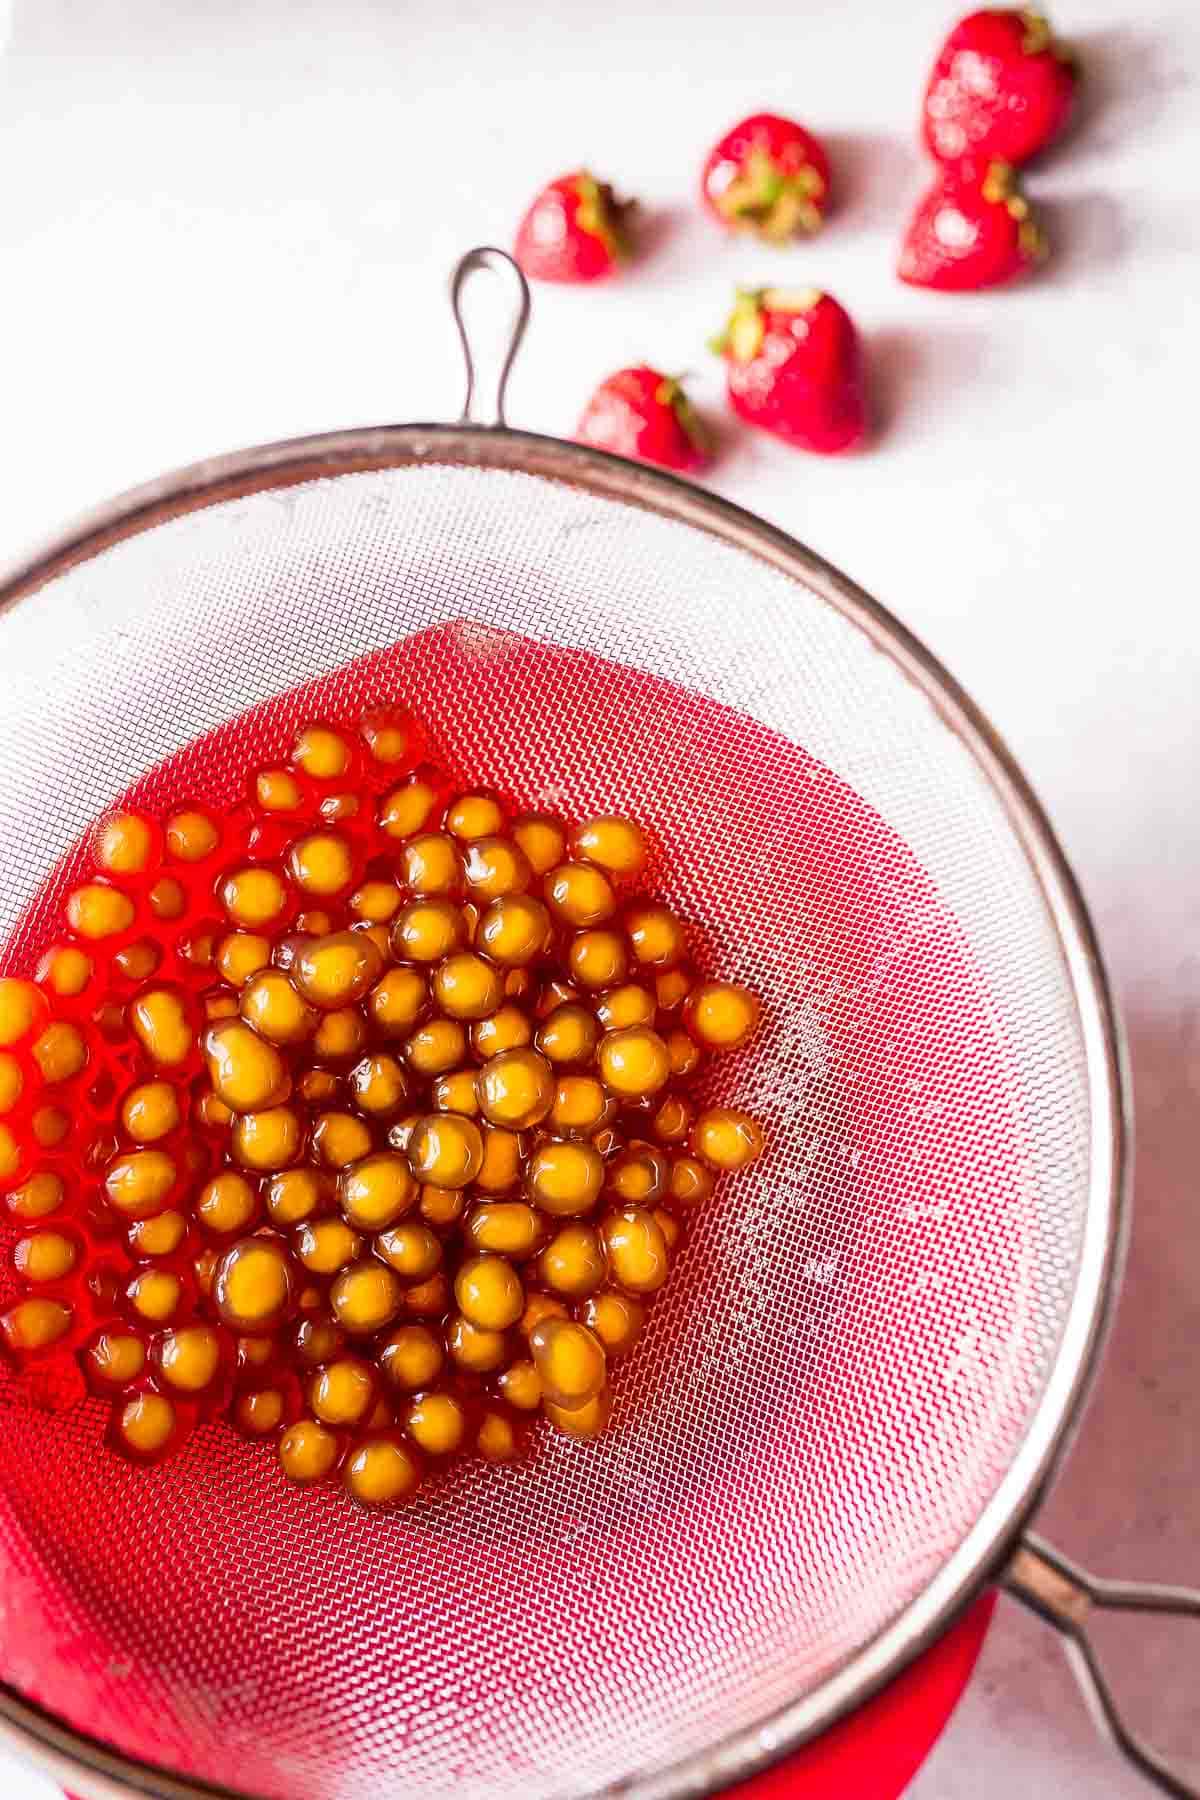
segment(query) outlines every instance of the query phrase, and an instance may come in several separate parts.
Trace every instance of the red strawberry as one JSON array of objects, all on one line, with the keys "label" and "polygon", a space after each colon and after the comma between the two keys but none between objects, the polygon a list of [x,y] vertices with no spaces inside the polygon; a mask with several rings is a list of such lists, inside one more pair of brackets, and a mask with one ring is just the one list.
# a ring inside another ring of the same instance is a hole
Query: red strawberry
[{"label": "red strawberry", "polygon": [[700,471],[712,460],[705,432],[678,380],[665,376],[647,365],[620,370],[598,386],[583,414],[576,433],[577,442],[688,474]]},{"label": "red strawberry", "polygon": [[865,387],[860,344],[852,320],[834,298],[818,291],[742,290],[723,335],[713,345],[726,359],[728,392],[732,406],[741,417],[805,449],[827,454],[845,450],[860,442],[866,431]]},{"label": "red strawberry", "polygon": [[794,122],[770,113],[747,117],[724,136],[709,154],[702,176],[702,196],[711,213],[730,229],[751,231],[771,242],[781,242],[799,232],[814,232],[820,227],[829,198],[829,166],[823,147],[813,135]]},{"label": "red strawberry", "polygon": [[948,163],[971,157],[981,163],[999,159],[1017,166],[1049,146],[1063,132],[1073,105],[1079,72],[1070,49],[1054,38],[1047,20],[1034,10],[985,9],[965,17],[951,32],[937,57],[924,98],[922,135],[933,157]]},{"label": "red strawberry", "polygon": [[527,277],[548,281],[583,282],[610,275],[627,256],[623,222],[633,203],[617,203],[609,186],[597,182],[587,171],[578,171],[550,182],[537,196],[521,221],[516,237],[515,258]]},{"label": "red strawberry", "polygon": [[943,168],[913,214],[903,242],[898,268],[899,278],[912,285],[950,291],[963,291],[999,285],[1020,275],[1047,255],[1046,241],[1023,196],[1013,189],[1012,171],[1006,163],[992,163],[983,177],[970,165]]}]

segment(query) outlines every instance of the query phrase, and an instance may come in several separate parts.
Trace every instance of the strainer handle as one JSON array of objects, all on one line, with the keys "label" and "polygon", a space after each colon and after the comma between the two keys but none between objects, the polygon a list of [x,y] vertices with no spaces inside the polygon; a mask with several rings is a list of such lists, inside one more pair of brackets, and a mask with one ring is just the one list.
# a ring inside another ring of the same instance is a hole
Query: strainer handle
[{"label": "strainer handle", "polygon": [[[480,246],[466,253],[457,264],[451,280],[451,304],[464,355],[466,378],[466,389],[460,423],[499,427],[505,426],[505,396],[510,373],[524,335],[530,313],[530,292],[524,275],[512,257],[495,246]],[[507,292],[508,324],[497,350],[474,343],[463,312],[464,290],[470,278],[482,270],[491,274],[493,289],[502,286]]]},{"label": "strainer handle", "polygon": [[1126,1759],[1163,1792],[1187,1800],[1200,1800],[1200,1788],[1173,1769],[1125,1725],[1089,1635],[1088,1624],[1094,1610],[1145,1612],[1200,1619],[1200,1590],[1102,1579],[1082,1570],[1033,1534],[1026,1534],[1000,1578],[1005,1589],[1055,1627],[1063,1637],[1081,1688],[1101,1727],[1109,1734]]}]

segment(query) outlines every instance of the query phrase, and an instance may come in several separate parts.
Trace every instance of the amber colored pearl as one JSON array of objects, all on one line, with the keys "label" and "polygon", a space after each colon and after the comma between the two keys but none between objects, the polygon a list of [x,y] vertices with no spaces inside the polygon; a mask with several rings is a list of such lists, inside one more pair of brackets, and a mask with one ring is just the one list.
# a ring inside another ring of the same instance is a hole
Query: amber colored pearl
[{"label": "amber colored pearl", "polygon": [[303,1042],[316,1031],[319,1015],[301,996],[286,974],[276,969],[266,968],[250,977],[243,987],[239,1001],[240,1014],[260,1035],[275,1044],[290,1045]]},{"label": "amber colored pearl", "polygon": [[522,850],[535,874],[540,876],[562,861],[566,848],[566,831],[563,823],[551,814],[526,813],[514,819],[510,828],[512,837]]},{"label": "amber colored pearl", "polygon": [[470,1029],[470,1042],[473,1053],[483,1061],[509,1050],[526,1047],[533,1039],[533,1028],[528,1016],[519,1006],[508,1004],[501,1006],[489,1016],[475,1022]]},{"label": "amber colored pearl", "polygon": [[427,1388],[437,1377],[443,1367],[445,1354],[440,1341],[427,1326],[406,1324],[395,1329],[383,1343],[379,1353],[379,1365],[388,1381],[397,1387],[408,1390]]},{"label": "amber colored pearl", "polygon": [[342,1470],[343,1484],[352,1497],[365,1507],[388,1508],[401,1504],[415,1493],[421,1482],[421,1468],[414,1455],[402,1444],[392,1438],[372,1437],[362,1441],[351,1453]]},{"label": "amber colored pearl", "polygon": [[610,1091],[623,1098],[638,1098],[653,1094],[664,1086],[670,1075],[669,1053],[661,1037],[648,1027],[632,1027],[627,1030],[607,1033],[601,1041],[597,1059],[601,1077]]},{"label": "amber colored pearl", "polygon": [[699,1115],[692,1130],[691,1147],[701,1160],[716,1170],[739,1170],[752,1162],[762,1153],[764,1138],[761,1126],[746,1113],[729,1108],[710,1108]]},{"label": "amber colored pearl", "polygon": [[366,1157],[372,1149],[372,1135],[369,1127],[362,1119],[351,1113],[329,1110],[318,1115],[311,1132],[311,1145],[313,1151],[325,1167],[335,1170],[342,1170]]},{"label": "amber colored pearl", "polygon": [[355,870],[354,858],[349,843],[340,835],[331,831],[308,834],[292,845],[287,856],[288,871],[293,881],[303,892],[323,898],[343,893],[353,881]]},{"label": "amber colored pearl", "polygon": [[500,836],[486,836],[470,844],[463,853],[463,871],[467,893],[478,901],[492,900],[502,896],[521,894],[529,887],[533,879],[533,872],[524,854],[514,842]]},{"label": "amber colored pearl", "polygon": [[221,1339],[217,1331],[207,1325],[193,1325],[166,1331],[156,1343],[156,1358],[163,1380],[172,1387],[187,1393],[196,1393],[210,1387],[220,1371],[222,1359]]},{"label": "amber colored pearl", "polygon": [[587,1225],[573,1221],[562,1226],[541,1252],[536,1265],[541,1281],[555,1293],[582,1299],[602,1286],[607,1276],[607,1262],[603,1243],[597,1232]]},{"label": "amber colored pearl", "polygon": [[455,1279],[454,1292],[461,1313],[473,1324],[487,1330],[502,1331],[517,1321],[523,1312],[525,1302],[522,1284],[511,1264],[502,1256],[485,1254],[470,1258],[463,1263]]},{"label": "amber colored pearl", "polygon": [[432,1276],[442,1262],[443,1252],[441,1242],[428,1224],[418,1221],[406,1220],[383,1231],[374,1240],[375,1254],[406,1281],[421,1282]]},{"label": "amber colored pearl", "polygon": [[329,1276],[356,1260],[361,1248],[362,1239],[343,1218],[325,1217],[305,1222],[296,1232],[294,1240],[296,1256],[303,1267],[314,1275]]},{"label": "amber colored pearl", "polygon": [[555,1080],[551,1064],[537,1052],[526,1048],[510,1051],[491,1059],[482,1066],[476,1078],[476,1091],[481,1112],[491,1124],[520,1131],[539,1122],[550,1112],[555,1092]]},{"label": "amber colored pearl", "polygon": [[508,1358],[508,1342],[503,1332],[476,1324],[462,1315],[455,1315],[446,1330],[446,1344],[449,1355],[461,1368],[475,1374],[489,1374],[499,1368]]},{"label": "amber colored pearl", "polygon": [[94,974],[94,966],[90,957],[78,946],[56,946],[47,952],[39,962],[36,973],[37,981],[61,997],[77,997],[86,987]]},{"label": "amber colored pearl", "polygon": [[420,1449],[431,1455],[447,1455],[459,1448],[466,1436],[467,1417],[461,1402],[452,1395],[443,1393],[429,1393],[420,1396],[411,1403],[405,1416],[405,1429]]},{"label": "amber colored pearl", "polygon": [[345,931],[306,941],[300,949],[290,976],[303,997],[317,1007],[330,1009],[348,1006],[362,998],[383,974],[383,958],[375,943],[362,932]]},{"label": "amber colored pearl", "polygon": [[466,1055],[466,1031],[457,1019],[431,1019],[409,1033],[401,1049],[401,1054],[414,1074],[423,1076],[446,1075],[450,1069],[457,1069]]},{"label": "amber colored pearl", "polygon": [[746,1041],[756,1028],[760,1014],[759,1001],[749,990],[728,982],[708,981],[693,988],[686,1001],[683,1015],[685,1026],[699,1042],[709,1048],[723,1050],[737,1047]]},{"label": "amber colored pearl", "polygon": [[223,1020],[209,1027],[204,1034],[202,1042],[209,1077],[217,1097],[235,1112],[257,1111],[280,1103],[287,1097],[289,1082],[287,1067],[278,1051],[241,1020]]},{"label": "amber colored pearl", "polygon": [[590,1075],[569,1074],[559,1078],[549,1120],[550,1129],[563,1136],[591,1136],[615,1111],[615,1105],[600,1082]]},{"label": "amber colored pearl", "polygon": [[527,1165],[526,1184],[529,1197],[541,1210],[554,1216],[572,1216],[587,1212],[594,1206],[604,1181],[605,1168],[602,1157],[587,1143],[550,1140],[538,1145]]},{"label": "amber colored pearl", "polygon": [[618,875],[631,876],[641,870],[647,859],[647,847],[642,829],[633,821],[620,815],[606,815],[591,818],[580,823],[571,834],[571,853]]},{"label": "amber colored pearl", "polygon": [[638,1300],[616,1290],[602,1290],[585,1300],[580,1312],[581,1320],[601,1342],[609,1359],[629,1353],[642,1328],[646,1316],[645,1307]]},{"label": "amber colored pearl", "polygon": [[278,1452],[281,1468],[290,1480],[300,1483],[316,1482],[328,1475],[336,1465],[341,1447],[335,1433],[316,1420],[303,1419],[290,1426],[280,1440]]},{"label": "amber colored pearl", "polygon": [[414,774],[386,795],[380,805],[378,816],[380,828],[386,836],[397,839],[407,838],[420,831],[426,825],[437,802],[437,788],[420,774]]},{"label": "amber colored pearl", "polygon": [[631,1206],[609,1216],[602,1222],[601,1233],[614,1278],[619,1285],[635,1295],[653,1294],[664,1284],[668,1271],[668,1249],[661,1229],[650,1213],[642,1208]]},{"label": "amber colored pearl", "polygon": [[66,914],[69,925],[81,936],[93,941],[124,932],[132,925],[135,915],[134,903],[120,889],[96,882],[86,884],[72,891],[67,900]]},{"label": "amber colored pearl", "polygon": [[607,1372],[607,1361],[602,1343],[588,1327],[575,1321],[547,1318],[534,1327],[529,1336],[530,1349],[547,1401],[569,1409],[581,1406],[596,1396],[604,1386]]},{"label": "amber colored pearl", "polygon": [[349,1092],[357,1108],[371,1117],[385,1119],[393,1117],[402,1111],[408,1099],[409,1085],[404,1069],[395,1057],[384,1054],[376,1054],[363,1059],[351,1069],[347,1081]]},{"label": "amber colored pearl", "polygon": [[329,780],[342,776],[350,767],[352,756],[350,746],[339,732],[328,726],[315,724],[306,727],[296,736],[290,758],[306,774],[315,780]]},{"label": "amber colored pearl", "polygon": [[431,1114],[422,1119],[414,1130],[407,1147],[409,1166],[417,1180],[443,1187],[457,1188],[465,1186],[475,1178],[483,1161],[483,1140],[479,1127],[470,1119],[454,1114]]},{"label": "amber colored pearl", "polygon": [[408,839],[400,855],[400,873],[409,890],[416,895],[446,895],[462,887],[462,868],[458,848],[452,836],[439,833],[427,833]]},{"label": "amber colored pearl", "polygon": [[600,1035],[595,1017],[584,1005],[567,1002],[556,1007],[539,1023],[535,1040],[537,1049],[554,1064],[583,1064],[590,1062]]},{"label": "amber colored pearl", "polygon": [[548,872],[544,878],[543,891],[551,911],[564,923],[579,928],[601,924],[614,914],[616,903],[611,884],[601,871],[587,863],[565,862]]},{"label": "amber colored pearl", "polygon": [[655,969],[666,969],[683,959],[686,952],[686,941],[680,921],[663,906],[648,904],[633,904],[625,910],[623,922],[635,961],[644,967]]},{"label": "amber colored pearl", "polygon": [[546,907],[539,901],[526,894],[509,894],[493,900],[481,916],[476,935],[478,947],[493,961],[509,968],[523,967],[543,953],[551,934],[550,917]]},{"label": "amber colored pearl", "polygon": [[167,1396],[147,1391],[116,1403],[110,1430],[112,1441],[121,1452],[136,1461],[154,1461],[165,1453],[177,1431],[178,1415]]},{"label": "amber colored pearl", "polygon": [[677,1155],[672,1158],[667,1194],[670,1201],[686,1208],[700,1205],[711,1195],[714,1185],[714,1176],[700,1161],[690,1155]]},{"label": "amber colored pearl", "polygon": [[433,998],[444,1013],[453,1018],[478,1021],[498,1009],[503,997],[503,983],[499,970],[474,952],[462,951],[448,957],[435,968],[432,980]]},{"label": "amber colored pearl", "polygon": [[495,795],[479,791],[460,794],[448,803],[444,822],[446,831],[461,840],[470,841],[481,839],[500,832],[504,822],[503,811]]},{"label": "amber colored pearl", "polygon": [[96,837],[96,858],[98,865],[110,873],[123,874],[138,874],[147,867],[157,847],[155,829],[150,821],[138,814],[118,813],[109,818],[101,827]]},{"label": "amber colored pearl", "polygon": [[477,1250],[521,1259],[532,1254],[540,1247],[545,1235],[544,1222],[532,1206],[516,1201],[493,1201],[474,1208],[467,1220],[467,1234]]},{"label": "amber colored pearl", "polygon": [[404,1037],[419,1020],[430,1002],[425,976],[415,968],[394,968],[389,970],[369,992],[366,1003],[369,1016],[376,1030],[388,1039]]},{"label": "amber colored pearl", "polygon": [[360,1334],[373,1333],[390,1323],[400,1310],[402,1291],[399,1280],[391,1269],[378,1261],[367,1260],[339,1273],[330,1290],[329,1303],[334,1319],[348,1333]]},{"label": "amber colored pearl", "polygon": [[192,1051],[194,1040],[183,1001],[179,995],[167,988],[143,993],[135,998],[129,1009],[129,1021],[134,1034],[152,1061],[168,1067],[184,1063]]},{"label": "amber colored pearl", "polygon": [[198,1221],[214,1234],[225,1235],[244,1231],[256,1217],[259,1207],[258,1189],[244,1176],[225,1169],[203,1186],[195,1203],[195,1214]]},{"label": "amber colored pearl", "polygon": [[541,1379],[533,1362],[527,1359],[520,1359],[501,1372],[495,1379],[495,1389],[505,1402],[521,1411],[535,1411],[541,1403],[543,1396]]},{"label": "amber colored pearl", "polygon": [[209,815],[195,807],[178,811],[167,818],[165,829],[165,842],[169,854],[180,861],[191,863],[202,861],[216,850],[220,841],[219,827]]},{"label": "amber colored pearl", "polygon": [[466,941],[466,929],[462,909],[449,900],[434,897],[410,901],[396,914],[391,931],[391,951],[398,961],[421,964],[437,963],[462,948]]},{"label": "amber colored pearl", "polygon": [[286,1315],[293,1297],[294,1281],[290,1260],[284,1247],[266,1237],[249,1237],[241,1240],[224,1253],[216,1267],[213,1282],[213,1300],[221,1320],[237,1332],[250,1332],[274,1329]]},{"label": "amber colored pearl", "polygon": [[669,1180],[669,1162],[665,1153],[644,1142],[635,1142],[612,1160],[607,1170],[607,1186],[625,1204],[653,1206],[663,1196]]}]

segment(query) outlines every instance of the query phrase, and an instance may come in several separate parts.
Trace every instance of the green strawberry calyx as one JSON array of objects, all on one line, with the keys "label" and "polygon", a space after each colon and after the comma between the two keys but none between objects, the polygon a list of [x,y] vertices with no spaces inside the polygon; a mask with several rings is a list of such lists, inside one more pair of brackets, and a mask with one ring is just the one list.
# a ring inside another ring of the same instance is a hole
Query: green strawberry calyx
[{"label": "green strawberry calyx", "polygon": [[766,334],[766,317],[767,313],[800,314],[812,311],[822,298],[822,291],[816,288],[796,289],[738,289],[733,309],[722,332],[709,345],[716,352],[739,364],[749,363],[759,354]]},{"label": "green strawberry calyx", "polygon": [[739,228],[753,230],[769,242],[783,242],[800,231],[813,233],[821,226],[822,216],[817,202],[824,196],[825,183],[819,171],[807,162],[794,171],[784,172],[764,149],[750,149],[739,172],[715,201],[718,212],[731,224]]},{"label": "green strawberry calyx", "polygon": [[627,221],[635,203],[617,201],[610,185],[598,182],[587,170],[575,177],[575,189],[579,202],[576,221],[580,229],[600,239],[615,261],[626,261],[630,254]]}]

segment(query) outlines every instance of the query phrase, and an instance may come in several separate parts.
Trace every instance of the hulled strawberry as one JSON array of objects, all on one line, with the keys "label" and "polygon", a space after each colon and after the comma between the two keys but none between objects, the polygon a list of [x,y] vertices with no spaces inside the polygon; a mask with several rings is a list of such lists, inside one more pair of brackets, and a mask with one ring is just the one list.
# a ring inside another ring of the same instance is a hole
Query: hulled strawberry
[{"label": "hulled strawberry", "polygon": [[994,162],[981,175],[971,164],[943,168],[913,213],[902,246],[898,267],[899,278],[912,285],[948,291],[965,291],[995,286],[1014,279],[1045,258],[1048,250],[1044,234],[1032,215],[1027,201],[1015,188],[1011,166]]},{"label": "hulled strawberry", "polygon": [[633,203],[616,201],[612,189],[585,171],[577,171],[550,182],[535,198],[518,227],[514,255],[527,278],[559,282],[587,282],[610,275],[628,255],[624,223]]},{"label": "hulled strawberry", "polygon": [[767,241],[781,242],[801,232],[814,233],[822,223],[829,196],[829,164],[824,150],[817,138],[794,121],[765,112],[747,118],[730,130],[711,151],[702,174],[702,194],[707,207],[728,229],[753,232]]},{"label": "hulled strawberry", "polygon": [[620,455],[684,473],[697,473],[709,464],[712,454],[703,428],[679,381],[645,365],[620,370],[599,385],[585,409],[576,432],[576,441]]},{"label": "hulled strawberry", "polygon": [[1000,160],[1017,166],[1047,148],[1066,128],[1078,84],[1078,66],[1070,49],[1055,38],[1045,17],[1029,9],[983,9],[963,18],[948,36],[934,64],[922,107],[922,136],[932,155],[945,163],[971,159],[981,163]]},{"label": "hulled strawberry", "polygon": [[829,454],[847,450],[861,441],[868,427],[863,362],[858,335],[850,317],[833,297],[817,290],[741,290],[725,330],[713,345],[726,361],[728,394],[734,410],[743,418],[806,450]]}]

